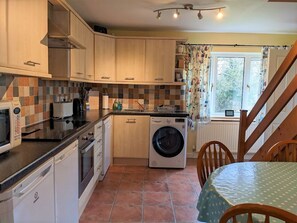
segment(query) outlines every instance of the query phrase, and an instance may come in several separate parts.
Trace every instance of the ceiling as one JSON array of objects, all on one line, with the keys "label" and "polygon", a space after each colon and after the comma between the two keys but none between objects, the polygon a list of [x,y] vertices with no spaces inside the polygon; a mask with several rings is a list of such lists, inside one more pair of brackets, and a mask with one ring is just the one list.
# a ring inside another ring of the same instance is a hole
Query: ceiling
[{"label": "ceiling", "polygon": [[[66,0],[81,16],[87,22],[91,24],[96,24],[111,29],[142,30],[140,31],[153,30],[207,32],[250,33],[278,33],[297,34],[297,2],[281,1],[283,2],[269,2],[266,0],[83,0]],[[183,4],[194,4],[194,8],[201,8],[225,6],[223,19],[219,20],[216,17],[217,11],[204,11],[202,20],[197,19],[197,11],[180,11],[180,17],[177,19],[173,19],[171,11],[163,11],[160,20],[156,19],[157,14],[152,11],[157,9],[171,7],[183,7]]]}]

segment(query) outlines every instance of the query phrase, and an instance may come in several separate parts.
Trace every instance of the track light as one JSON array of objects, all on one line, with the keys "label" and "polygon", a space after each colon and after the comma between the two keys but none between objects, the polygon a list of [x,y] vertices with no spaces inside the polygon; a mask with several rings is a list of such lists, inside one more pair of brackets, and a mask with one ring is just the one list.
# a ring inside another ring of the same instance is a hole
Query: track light
[{"label": "track light", "polygon": [[178,18],[178,17],[180,14],[177,8],[175,12],[173,15],[173,16],[175,19]]},{"label": "track light", "polygon": [[200,9],[197,15],[199,20],[201,20],[203,17],[201,13],[201,11]]},{"label": "track light", "polygon": [[217,18],[220,19],[223,17],[222,9],[227,8],[224,6],[219,7],[201,8],[194,8],[192,4],[184,4],[183,7],[179,7],[163,8],[152,11],[157,13],[156,19],[160,19],[161,15],[161,11],[174,10],[175,10],[173,16],[175,19],[179,17],[180,13],[179,10],[195,11],[199,11],[198,12],[197,16],[199,20],[203,19],[202,11],[208,11],[219,10],[218,15],[217,13]]},{"label": "track light", "polygon": [[161,12],[159,10],[157,13],[157,17],[155,18],[160,19],[161,19]]},{"label": "track light", "polygon": [[222,19],[223,18],[223,14],[220,8],[219,11],[217,15],[218,20],[219,19]]}]

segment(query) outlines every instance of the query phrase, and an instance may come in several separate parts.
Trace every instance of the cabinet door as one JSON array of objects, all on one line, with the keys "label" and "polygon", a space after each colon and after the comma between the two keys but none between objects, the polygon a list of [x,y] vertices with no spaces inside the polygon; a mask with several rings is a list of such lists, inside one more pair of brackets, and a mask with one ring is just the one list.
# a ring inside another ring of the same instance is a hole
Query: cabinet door
[{"label": "cabinet door", "polygon": [[97,35],[95,37],[95,80],[102,81],[115,81],[115,39],[110,37]]},{"label": "cabinet door", "polygon": [[86,40],[85,44],[86,48],[86,79],[89,80],[94,80],[94,34],[86,27],[85,26],[86,33],[85,31],[86,36]]},{"label": "cabinet door", "polygon": [[128,116],[122,115],[124,116],[114,116],[114,158],[148,158],[149,140],[149,116]]},{"label": "cabinet door", "polygon": [[85,40],[85,25],[81,22],[79,18],[75,16],[71,11],[70,13],[70,35],[80,44],[84,46]]},{"label": "cabinet door", "polygon": [[137,82],[144,81],[144,77],[145,55],[145,40],[141,39],[116,39],[116,81],[132,81]]},{"label": "cabinet door", "polygon": [[86,50],[84,49],[72,49],[71,52],[71,78],[85,79],[86,75],[85,74],[85,60]]},{"label": "cabinet door", "polygon": [[0,65],[2,66],[6,66],[7,64],[7,0],[1,0],[0,3]]},{"label": "cabinet door", "polygon": [[175,54],[176,40],[146,40],[146,53],[145,80],[147,82],[174,82],[174,72]]},{"label": "cabinet door", "polygon": [[24,1],[14,0],[9,0],[8,2],[8,66],[11,67],[27,70],[48,73],[48,48],[46,44],[47,32],[48,31],[47,24],[48,11],[47,10],[47,0],[28,0]]}]

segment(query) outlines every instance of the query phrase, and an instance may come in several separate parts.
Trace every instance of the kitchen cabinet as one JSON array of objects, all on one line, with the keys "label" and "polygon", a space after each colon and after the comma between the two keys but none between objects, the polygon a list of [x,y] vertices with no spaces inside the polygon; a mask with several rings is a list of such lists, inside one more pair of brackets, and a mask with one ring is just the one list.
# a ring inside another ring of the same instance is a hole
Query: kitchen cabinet
[{"label": "kitchen cabinet", "polygon": [[148,82],[161,82],[159,83],[165,82],[169,83],[174,82],[175,62],[175,56],[176,40],[165,40],[147,39],[146,42],[145,66],[145,81]]},{"label": "kitchen cabinet", "polygon": [[[14,0],[9,0],[7,3],[7,21],[8,39],[7,37],[8,47],[7,67],[37,72],[47,74],[48,72],[48,58],[47,35],[48,30],[47,27],[47,7],[48,3],[47,0],[28,0],[24,1]],[[1,4],[6,4],[1,1]]]},{"label": "kitchen cabinet", "polygon": [[97,81],[104,82],[115,81],[115,40],[113,37],[105,36],[97,34],[96,36],[95,34],[95,80]]},{"label": "kitchen cabinet", "polygon": [[71,78],[74,78],[82,80],[87,79],[86,76],[85,68],[86,62],[86,50],[84,49],[71,49],[70,56],[70,72],[69,74]]},{"label": "kitchen cabinet", "polygon": [[87,27],[85,25],[85,35],[86,35],[85,39],[86,53],[85,51],[86,57],[85,61],[86,73],[86,79],[89,80],[93,81],[94,79],[94,35],[92,31]]},{"label": "kitchen cabinet", "polygon": [[116,80],[119,82],[140,82],[144,81],[145,54],[145,39],[125,38],[117,38],[116,41]]},{"label": "kitchen cabinet", "polygon": [[113,158],[148,158],[149,144],[149,116],[133,115],[134,116],[121,115],[123,116],[117,115],[119,116],[114,116],[114,147]]},{"label": "kitchen cabinet", "polygon": [[101,174],[103,170],[103,148],[102,150],[103,144],[103,137],[102,139],[103,128],[102,121],[99,121],[94,127],[94,136],[95,140],[94,149],[94,185],[98,180],[102,180],[101,175]]},{"label": "kitchen cabinet", "polygon": [[64,149],[58,154],[54,157],[55,167],[54,175],[55,189],[55,211],[56,223],[76,223],[79,221],[78,212],[79,212],[78,208],[79,204],[78,195],[78,141],[76,140],[71,144]]},{"label": "kitchen cabinet", "polygon": [[6,66],[7,64],[7,9],[6,11],[7,5],[7,0],[1,0],[0,3],[0,66]]},{"label": "kitchen cabinet", "polygon": [[70,33],[71,37],[77,41],[78,43],[83,44],[84,44],[86,40],[85,25],[73,12],[70,12]]},{"label": "kitchen cabinet", "polygon": [[104,120],[103,123],[103,136],[104,134],[103,141],[104,144],[103,149],[103,170],[102,175],[104,176],[107,172],[108,169],[111,164],[112,157],[112,153],[113,129],[113,121],[112,116],[110,116]]}]

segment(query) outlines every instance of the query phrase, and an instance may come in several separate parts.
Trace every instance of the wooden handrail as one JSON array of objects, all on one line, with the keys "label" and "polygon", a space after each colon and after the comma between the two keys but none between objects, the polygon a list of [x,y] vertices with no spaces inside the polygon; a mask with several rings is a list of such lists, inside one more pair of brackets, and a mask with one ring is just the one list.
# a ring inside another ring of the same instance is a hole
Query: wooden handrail
[{"label": "wooden handrail", "polygon": [[240,114],[241,115],[240,120],[239,129],[238,148],[237,161],[244,161],[244,156],[269,125],[271,124],[278,114],[291,99],[294,95],[296,91],[296,74],[293,80],[286,89],[281,96],[267,114],[266,116],[257,127],[250,136],[247,141],[245,141],[246,131],[254,120],[265,104],[278,86],[296,60],[297,58],[297,40],[291,49],[278,69],[266,88],[248,115],[246,115],[246,111],[242,110]]},{"label": "wooden handrail", "polygon": [[277,87],[291,67],[295,61],[297,57],[297,40],[287,55],[275,74],[260,97],[247,117],[247,128],[248,128],[264,105],[266,103]]},{"label": "wooden handrail", "polygon": [[297,73],[294,78],[275,103],[266,115],[261,122],[261,124],[256,127],[253,132],[245,142],[244,153],[246,153],[253,145],[266,129],[283,109],[295,94],[297,90]]}]

